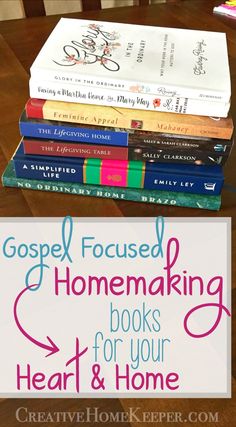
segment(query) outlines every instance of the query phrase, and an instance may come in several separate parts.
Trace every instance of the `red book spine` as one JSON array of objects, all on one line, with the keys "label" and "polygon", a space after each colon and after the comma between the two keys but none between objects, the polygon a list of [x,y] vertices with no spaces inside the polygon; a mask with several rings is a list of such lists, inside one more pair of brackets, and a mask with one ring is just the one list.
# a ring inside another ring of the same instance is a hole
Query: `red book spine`
[{"label": "red book spine", "polygon": [[27,116],[39,119],[43,119],[44,117],[43,111],[43,107],[46,101],[47,100],[36,99],[32,99],[30,98],[27,103],[26,106]]},{"label": "red book spine", "polygon": [[94,158],[114,160],[128,160],[128,147],[122,147],[99,145],[95,145],[79,143],[59,142],[47,140],[36,140],[24,139],[23,141],[24,153],[27,154],[41,155],[52,156],[72,157],[89,158]]}]

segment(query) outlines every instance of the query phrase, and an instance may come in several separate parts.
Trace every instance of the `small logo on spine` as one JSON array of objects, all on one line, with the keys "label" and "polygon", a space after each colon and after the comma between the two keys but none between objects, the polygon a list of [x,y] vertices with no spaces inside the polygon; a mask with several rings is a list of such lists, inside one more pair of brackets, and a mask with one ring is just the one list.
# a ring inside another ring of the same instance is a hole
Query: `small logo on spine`
[{"label": "small logo on spine", "polygon": [[154,108],[157,108],[161,106],[161,99],[157,98],[153,100],[153,104]]},{"label": "small logo on spine", "polygon": [[226,146],[224,146],[221,144],[217,144],[214,146],[214,150],[217,152],[224,152],[226,150]]},{"label": "small logo on spine", "polygon": [[120,182],[122,179],[123,178],[119,175],[108,175],[108,177],[107,177],[109,181],[118,182]]},{"label": "small logo on spine", "polygon": [[205,189],[210,191],[214,191],[216,184],[217,183],[204,183],[204,187]]},{"label": "small logo on spine", "polygon": [[131,128],[134,129],[142,129],[143,127],[143,122],[138,120],[132,120],[131,123]]},{"label": "small logo on spine", "polygon": [[221,164],[222,162],[222,156],[218,157],[215,159],[210,156],[208,156],[208,158],[212,163]]}]

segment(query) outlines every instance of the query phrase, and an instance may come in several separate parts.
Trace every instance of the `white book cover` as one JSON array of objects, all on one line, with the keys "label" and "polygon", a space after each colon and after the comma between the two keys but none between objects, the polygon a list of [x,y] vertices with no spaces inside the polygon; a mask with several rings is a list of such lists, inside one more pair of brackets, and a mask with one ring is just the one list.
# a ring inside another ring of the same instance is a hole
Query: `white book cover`
[{"label": "white book cover", "polygon": [[225,33],[149,26],[116,23],[65,18],[61,18],[37,56],[31,68],[31,76],[38,80],[64,82],[75,85],[95,87],[140,93],[147,93],[165,96],[199,98],[203,100],[222,101],[226,102],[230,101],[231,89],[226,36]]}]

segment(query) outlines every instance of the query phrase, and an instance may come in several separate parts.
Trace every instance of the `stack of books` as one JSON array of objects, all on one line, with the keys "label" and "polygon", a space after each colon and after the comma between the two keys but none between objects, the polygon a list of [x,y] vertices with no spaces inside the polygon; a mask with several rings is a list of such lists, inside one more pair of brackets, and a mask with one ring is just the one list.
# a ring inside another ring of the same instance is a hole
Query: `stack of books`
[{"label": "stack of books", "polygon": [[227,47],[225,34],[209,32],[71,19],[62,18],[51,34],[31,67],[30,98],[20,119],[20,132],[23,137],[3,176],[3,185],[16,187],[137,201],[218,210],[221,203],[221,192],[224,179],[222,167],[225,163],[232,148],[233,124],[229,114],[231,91]]}]

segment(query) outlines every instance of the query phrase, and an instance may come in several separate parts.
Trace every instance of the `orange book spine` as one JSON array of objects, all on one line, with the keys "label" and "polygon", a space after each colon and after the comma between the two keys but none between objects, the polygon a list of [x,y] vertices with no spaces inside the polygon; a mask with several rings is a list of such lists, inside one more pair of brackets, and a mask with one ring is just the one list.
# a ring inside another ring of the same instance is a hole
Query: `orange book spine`
[{"label": "orange book spine", "polygon": [[53,101],[34,99],[29,99],[26,105],[26,113],[29,118],[42,118],[48,120],[52,120],[77,123],[89,125],[97,125],[103,127],[108,127],[157,132],[209,138],[226,139],[231,139],[233,131],[233,123],[231,118],[218,118],[162,112],[138,110],[74,103],[70,103],[59,101]]}]

